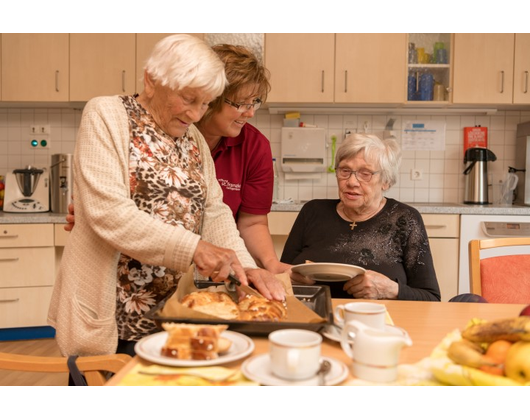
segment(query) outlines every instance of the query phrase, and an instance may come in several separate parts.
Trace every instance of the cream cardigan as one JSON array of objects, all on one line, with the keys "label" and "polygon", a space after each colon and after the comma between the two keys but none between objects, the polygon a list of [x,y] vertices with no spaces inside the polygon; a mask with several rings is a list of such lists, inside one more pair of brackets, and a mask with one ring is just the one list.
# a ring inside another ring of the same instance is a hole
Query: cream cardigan
[{"label": "cream cardigan", "polygon": [[[117,275],[117,264],[120,253],[126,254],[142,262],[186,272],[191,265],[194,252],[201,237],[181,227],[175,227],[164,223],[139,210],[130,196],[129,179],[129,147],[130,139],[128,119],[120,97],[97,97],[89,101],[84,110],[78,134],[74,157],[74,187],[76,223],[64,251],[60,268],[56,279],[48,316],[48,323],[56,328],[56,339],[63,355],[93,355],[115,353],[117,346],[117,327],[115,319]],[[190,131],[201,148],[207,191],[202,233],[202,239],[222,247],[233,249],[244,267],[255,268],[256,264],[246,249],[238,231],[230,209],[222,202],[222,192],[215,175],[215,167],[205,140],[196,127],[191,126]]]}]

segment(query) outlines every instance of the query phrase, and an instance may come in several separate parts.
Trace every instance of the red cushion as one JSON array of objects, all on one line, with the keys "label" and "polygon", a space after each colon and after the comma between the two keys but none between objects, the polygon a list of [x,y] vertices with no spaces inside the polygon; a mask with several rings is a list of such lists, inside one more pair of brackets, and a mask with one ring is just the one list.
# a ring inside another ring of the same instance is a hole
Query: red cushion
[{"label": "red cushion", "polygon": [[482,296],[491,303],[513,303],[530,304],[530,255],[512,255],[496,257],[486,258],[480,261]]}]

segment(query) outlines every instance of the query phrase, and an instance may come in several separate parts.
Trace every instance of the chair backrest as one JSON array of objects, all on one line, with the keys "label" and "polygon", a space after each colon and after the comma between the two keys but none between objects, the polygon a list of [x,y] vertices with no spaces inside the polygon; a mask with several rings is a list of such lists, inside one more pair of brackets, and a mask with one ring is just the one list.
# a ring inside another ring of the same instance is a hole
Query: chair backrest
[{"label": "chair backrest", "polygon": [[481,251],[496,248],[507,247],[530,246],[530,238],[508,238],[478,239],[469,241],[469,264],[471,293],[480,295],[492,303],[530,303],[530,254],[510,255],[508,249],[506,255],[481,259]]},{"label": "chair backrest", "polygon": [[[45,372],[54,373],[69,372],[66,357],[56,357],[34,356],[17,354],[5,353],[0,352],[0,369],[13,371],[34,372]],[[79,369],[84,375],[89,386],[102,385],[107,381],[105,374],[107,372],[116,373],[124,367],[132,358],[126,354],[113,354],[111,355],[106,355],[78,357],[76,363]]]}]

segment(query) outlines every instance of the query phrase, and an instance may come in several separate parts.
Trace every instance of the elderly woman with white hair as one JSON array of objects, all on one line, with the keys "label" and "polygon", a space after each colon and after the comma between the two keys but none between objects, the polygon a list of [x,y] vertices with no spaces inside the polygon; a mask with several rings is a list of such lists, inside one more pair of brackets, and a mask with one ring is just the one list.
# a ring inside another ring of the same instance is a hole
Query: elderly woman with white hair
[{"label": "elderly woman with white hair", "polygon": [[145,67],[143,92],[138,95],[93,98],[85,107],[77,139],[74,160],[74,194],[76,198],[76,223],[64,252],[53,294],[48,319],[57,332],[57,341],[63,355],[89,355],[122,352],[132,354],[135,342],[156,330],[156,324],[144,316],[146,312],[175,291],[179,280],[194,262],[201,276],[223,282],[231,272],[244,284],[251,282],[267,297],[283,297],[284,289],[271,273],[257,267],[240,237],[229,207],[223,203],[222,192],[216,178],[214,164],[204,138],[193,124],[201,119],[211,101],[223,92],[227,82],[223,64],[214,51],[200,39],[183,34],[166,37],[156,45]]},{"label": "elderly woman with white hair", "polygon": [[[385,196],[385,192],[396,183],[401,157],[399,145],[393,138],[382,140],[373,135],[354,134],[343,142],[336,153],[336,175],[340,199],[316,199],[305,204],[295,222],[284,248],[281,261],[290,264],[302,264],[307,261],[352,264],[365,268],[366,272],[345,282],[328,282],[334,298],[392,299],[409,300],[440,301],[440,291],[434,268],[427,235],[421,216],[416,209]],[[306,282],[310,280],[292,272],[292,281]]]}]

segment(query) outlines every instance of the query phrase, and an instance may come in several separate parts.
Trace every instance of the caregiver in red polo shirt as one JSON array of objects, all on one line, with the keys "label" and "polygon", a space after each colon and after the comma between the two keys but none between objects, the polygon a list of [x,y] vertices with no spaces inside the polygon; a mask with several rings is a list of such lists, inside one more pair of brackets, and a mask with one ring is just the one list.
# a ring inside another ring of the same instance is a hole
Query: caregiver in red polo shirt
[{"label": "caregiver in red polo shirt", "polygon": [[212,101],[203,118],[196,124],[208,143],[215,163],[217,178],[223,190],[223,201],[230,206],[236,220],[238,229],[248,250],[258,265],[275,274],[290,270],[290,265],[279,262],[276,255],[268,227],[267,215],[272,205],[273,183],[273,174],[272,157],[269,140],[258,130],[247,122],[252,117],[265,100],[270,88],[267,71],[250,51],[244,47],[224,44],[212,47],[225,65],[225,71],[229,84],[221,96]]}]

